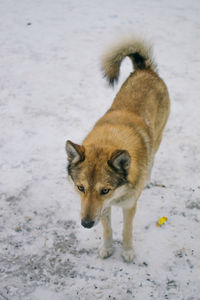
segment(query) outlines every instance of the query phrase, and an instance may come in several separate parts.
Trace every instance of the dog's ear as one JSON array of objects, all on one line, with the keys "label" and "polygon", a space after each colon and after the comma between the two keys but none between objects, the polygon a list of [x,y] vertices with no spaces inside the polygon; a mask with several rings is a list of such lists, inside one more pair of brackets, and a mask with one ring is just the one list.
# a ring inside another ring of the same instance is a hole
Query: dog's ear
[{"label": "dog's ear", "polygon": [[85,151],[84,146],[79,145],[71,142],[71,141],[68,140],[66,143],[66,147],[65,147],[68,157],[68,159],[69,163],[73,163],[74,164],[84,160],[85,158]]},{"label": "dog's ear", "polygon": [[127,176],[129,167],[130,167],[131,159],[129,154],[128,151],[124,150],[117,150],[113,152],[109,160],[108,161],[108,165],[112,168],[119,172],[125,174],[123,175]]}]

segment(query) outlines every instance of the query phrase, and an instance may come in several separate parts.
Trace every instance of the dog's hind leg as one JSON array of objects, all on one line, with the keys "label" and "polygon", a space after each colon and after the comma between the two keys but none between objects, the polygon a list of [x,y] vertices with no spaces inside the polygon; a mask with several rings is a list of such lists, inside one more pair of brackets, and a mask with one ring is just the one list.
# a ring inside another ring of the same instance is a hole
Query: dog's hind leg
[{"label": "dog's hind leg", "polygon": [[100,248],[99,250],[99,254],[101,258],[106,258],[112,255],[113,251],[112,242],[113,242],[112,237],[111,218],[111,208],[108,208],[104,214],[103,215],[101,219],[101,220],[103,227],[103,244]]},{"label": "dog's hind leg", "polygon": [[147,169],[147,173],[145,182],[145,186],[144,186],[145,188],[149,188],[151,183],[151,175],[154,162],[154,155],[152,155],[149,163]]},{"label": "dog's hind leg", "polygon": [[123,217],[124,221],[123,228],[123,250],[122,255],[123,257],[126,262],[130,262],[133,260],[134,256],[133,244],[132,240],[133,222],[134,217],[136,210],[136,203],[132,208],[128,209],[123,209]]},{"label": "dog's hind leg", "polygon": [[154,144],[154,151],[151,155],[151,156],[148,166],[147,170],[147,174],[145,184],[145,188],[149,188],[151,185],[151,175],[154,162],[155,155],[158,150],[159,147],[162,139],[162,131],[158,136]]}]

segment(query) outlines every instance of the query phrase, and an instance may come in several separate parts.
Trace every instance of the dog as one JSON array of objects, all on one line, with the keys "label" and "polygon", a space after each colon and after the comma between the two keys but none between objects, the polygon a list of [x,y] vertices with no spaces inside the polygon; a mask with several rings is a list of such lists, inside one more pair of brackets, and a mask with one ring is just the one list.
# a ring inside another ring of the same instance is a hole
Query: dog
[{"label": "dog", "polygon": [[102,71],[111,86],[118,81],[120,70],[120,65],[124,58],[130,58],[134,70],[122,85],[110,108],[97,122],[90,133],[86,137],[81,146],[68,140],[66,144],[66,150],[68,157],[68,173],[74,183],[75,187],[81,198],[81,224],[86,228],[91,228],[101,220],[103,227],[103,243],[99,251],[100,258],[107,258],[113,253],[111,219],[111,206],[115,205],[121,207],[123,211],[123,230],[122,234],[123,242],[122,256],[126,262],[132,262],[134,255],[132,236],[132,227],[138,199],[145,185],[150,182],[150,177],[155,155],[161,142],[163,131],[169,115],[170,107],[170,102],[167,87],[158,74],[157,67],[153,57],[152,46],[144,40],[135,38],[131,38],[115,43],[105,53],[102,58]]}]

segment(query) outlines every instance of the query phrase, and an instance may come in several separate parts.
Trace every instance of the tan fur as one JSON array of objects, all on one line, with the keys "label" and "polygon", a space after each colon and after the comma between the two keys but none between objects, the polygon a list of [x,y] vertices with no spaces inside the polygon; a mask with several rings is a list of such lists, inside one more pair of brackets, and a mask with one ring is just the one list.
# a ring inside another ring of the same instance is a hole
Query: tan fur
[{"label": "tan fur", "polygon": [[157,66],[154,60],[153,55],[152,45],[143,39],[137,36],[133,36],[127,37],[127,36],[108,47],[103,56],[101,61],[102,69],[104,75],[109,81],[112,84],[118,80],[120,70],[120,66],[121,62],[126,56],[130,57],[134,67],[134,70],[141,68],[141,64],[133,60],[132,54],[139,53],[144,59],[145,69],[150,69],[155,72],[157,72]]},{"label": "tan fur", "polygon": [[[82,146],[80,146],[68,141],[66,147],[69,159],[69,172],[74,182],[75,186],[82,186],[85,191],[79,191],[81,198],[81,217],[84,221],[97,223],[101,218],[104,232],[104,243],[100,251],[100,256],[104,258],[112,254],[112,231],[110,223],[110,206],[117,205],[123,208],[124,223],[123,234],[123,256],[126,261],[131,261],[133,257],[132,232],[132,225],[138,199],[147,180],[149,180],[154,157],[159,147],[162,137],[163,130],[169,115],[169,98],[167,89],[164,83],[155,72],[156,68],[152,56],[151,48],[147,47],[143,42],[130,41],[118,45],[103,58],[103,67],[104,73],[111,82],[118,77],[120,63],[125,56],[133,53],[132,59],[136,70],[127,79],[116,96],[111,107],[100,120],[98,120],[93,129],[84,140]],[[106,195],[102,194],[103,189],[110,190]],[[136,52],[139,54],[139,58],[133,54]]]}]

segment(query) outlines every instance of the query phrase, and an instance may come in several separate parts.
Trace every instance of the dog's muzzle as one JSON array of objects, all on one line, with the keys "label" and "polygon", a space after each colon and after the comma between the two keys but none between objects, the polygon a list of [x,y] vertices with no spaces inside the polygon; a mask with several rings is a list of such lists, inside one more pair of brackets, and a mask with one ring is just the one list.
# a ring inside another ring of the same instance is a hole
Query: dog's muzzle
[{"label": "dog's muzzle", "polygon": [[91,220],[87,219],[82,219],[81,221],[81,225],[86,228],[92,228],[94,226],[95,222]]}]

